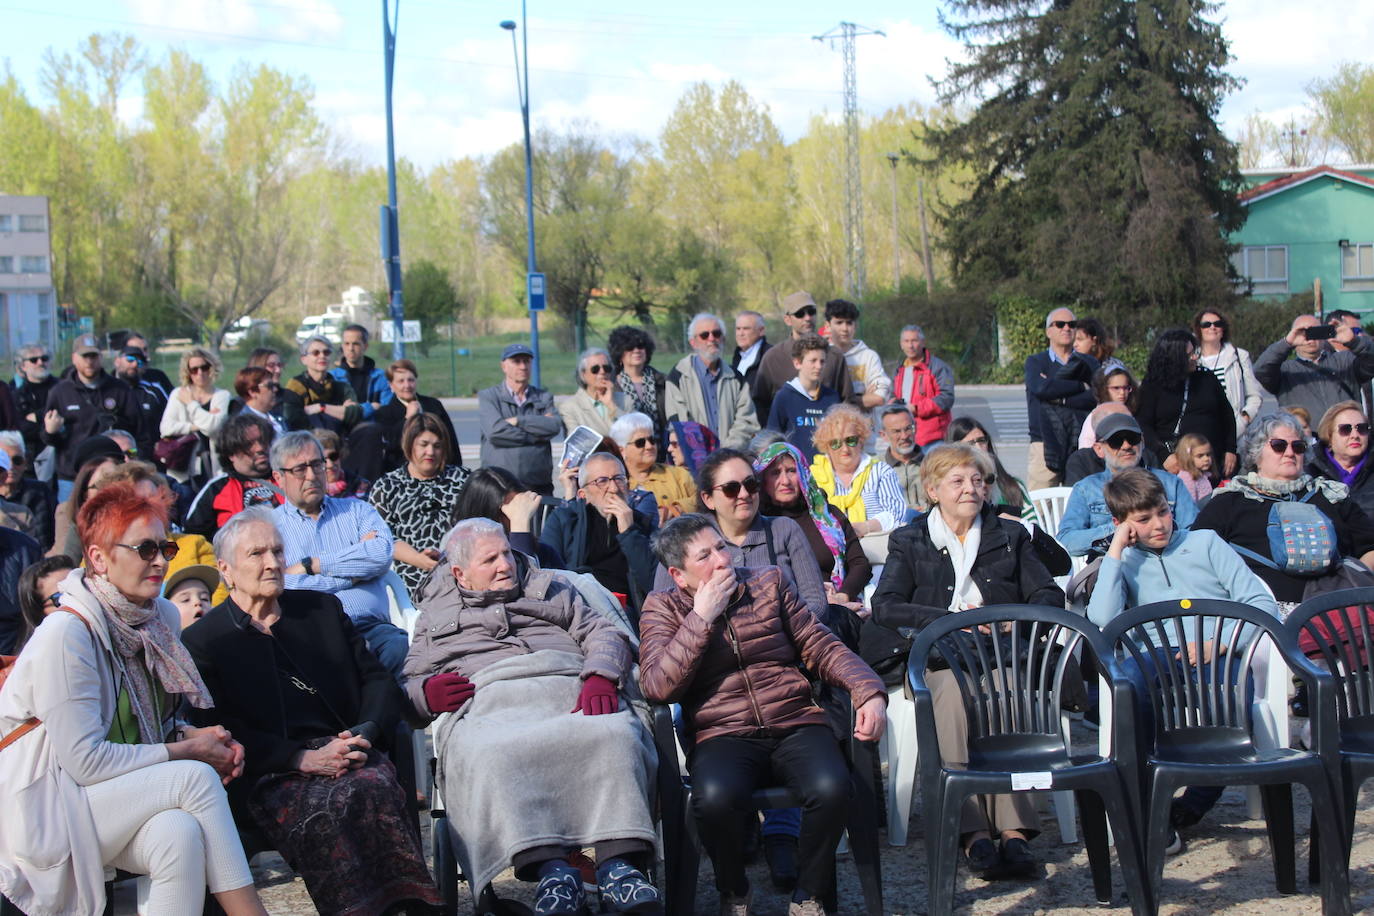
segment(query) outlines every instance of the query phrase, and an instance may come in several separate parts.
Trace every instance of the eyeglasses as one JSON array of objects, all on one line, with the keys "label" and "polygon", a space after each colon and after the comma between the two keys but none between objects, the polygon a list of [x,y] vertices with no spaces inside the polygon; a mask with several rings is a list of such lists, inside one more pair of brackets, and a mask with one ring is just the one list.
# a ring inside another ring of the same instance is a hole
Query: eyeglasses
[{"label": "eyeglasses", "polygon": [[308,351],[308,355],[313,356],[323,356],[327,357],[332,355],[332,349],[325,349],[323,350],[312,350]]},{"label": "eyeglasses", "polygon": [[734,499],[739,496],[741,488],[750,496],[757,494],[761,485],[759,479],[753,475],[740,481],[729,481],[711,488],[717,491],[729,499]]},{"label": "eyeglasses", "polygon": [[594,364],[586,367],[588,371],[595,375],[604,374],[610,374],[613,370],[611,366],[607,364]]},{"label": "eyeglasses", "polygon": [[99,359],[101,355],[99,351],[94,351],[90,352],[86,352],[77,354],[77,358],[88,359]]},{"label": "eyeglasses", "polygon": [[710,339],[721,339],[723,336],[723,332],[719,329],[714,329],[712,330],[699,332],[697,336],[700,339],[704,341]]},{"label": "eyeglasses", "polygon": [[1211,328],[1226,329],[1226,322],[1219,319],[1217,320],[1206,320],[1198,322],[1198,327],[1201,329],[1209,329]]},{"label": "eyeglasses", "polygon": [[49,605],[55,609],[61,606],[62,595],[59,591],[50,595],[45,599],[44,604],[45,606]]},{"label": "eyeglasses", "polygon": [[1134,432],[1121,432],[1113,435],[1103,442],[1115,451],[1121,449],[1124,445],[1139,446],[1142,441],[1142,435]]},{"label": "eyeglasses", "polygon": [[813,317],[817,315],[817,308],[813,305],[807,305],[798,309],[792,313],[793,317],[800,319],[809,317]]},{"label": "eyeglasses", "polygon": [[284,473],[288,474],[298,479],[304,479],[308,470],[313,471],[316,476],[321,476],[325,470],[325,460],[315,460],[317,461],[306,462],[290,467],[279,469]]},{"label": "eyeglasses", "polygon": [[839,438],[829,440],[828,446],[830,450],[837,450],[843,446],[854,448],[858,447],[861,438],[855,434],[841,439]]},{"label": "eyeglasses", "polygon": [[651,435],[630,440],[628,444],[632,445],[636,448],[643,449],[649,447],[656,447],[656,441]]},{"label": "eyeglasses", "polygon": [[165,540],[160,542],[148,538],[136,545],[118,543],[114,546],[123,547],[136,552],[140,559],[146,562],[152,562],[160,552],[164,559],[169,561],[176,557],[179,551],[179,546],[174,542]]},{"label": "eyeglasses", "polygon": [[1079,326],[1076,320],[1056,320],[1049,323],[1056,329],[1075,329]]},{"label": "eyeglasses", "polygon": [[1268,444],[1275,454],[1281,455],[1285,453],[1290,446],[1295,455],[1302,455],[1306,453],[1308,446],[1306,441],[1301,439],[1289,440],[1278,438],[1274,438],[1269,440]]},{"label": "eyeglasses", "polygon": [[40,355],[38,356],[32,356],[27,358],[23,361],[30,363],[47,363],[51,361],[51,355]]},{"label": "eyeglasses", "polygon": [[16,455],[11,457],[11,468],[18,468],[26,466],[28,462],[26,456],[21,454],[22,455]]},{"label": "eyeglasses", "polygon": [[627,477],[621,473],[617,475],[598,477],[588,481],[589,484],[603,490],[613,485],[618,487],[622,485],[627,485],[628,481]]},{"label": "eyeglasses", "polygon": [[189,374],[195,374],[203,372],[209,372],[212,367],[208,364],[199,364],[197,365],[188,365],[187,370]]},{"label": "eyeglasses", "polygon": [[269,381],[258,387],[265,388],[274,391],[280,390],[280,384],[276,382]]},{"label": "eyeglasses", "polygon": [[985,435],[981,435],[974,438],[963,440],[965,444],[977,446],[985,446],[989,444],[989,438]]},{"label": "eyeglasses", "polygon": [[1371,424],[1366,422],[1354,424],[1346,423],[1336,425],[1337,433],[1342,436],[1350,436],[1353,431],[1363,436],[1368,436],[1371,431]]},{"label": "eyeglasses", "polygon": [[910,424],[899,428],[887,430],[888,435],[895,436],[903,436],[911,434],[915,432],[915,426]]}]

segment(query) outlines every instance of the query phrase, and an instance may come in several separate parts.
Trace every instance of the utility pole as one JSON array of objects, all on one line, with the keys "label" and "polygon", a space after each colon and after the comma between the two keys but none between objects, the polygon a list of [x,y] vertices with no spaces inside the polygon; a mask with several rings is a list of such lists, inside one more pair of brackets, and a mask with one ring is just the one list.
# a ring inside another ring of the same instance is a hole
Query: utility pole
[{"label": "utility pole", "polygon": [[381,207],[381,253],[386,271],[389,295],[389,316],[393,324],[393,359],[403,359],[405,354],[403,338],[404,314],[399,237],[398,203],[392,106],[392,91],[395,56],[396,33],[399,17],[399,0],[395,20],[390,16],[388,0],[382,0],[384,48],[388,192],[388,204]]},{"label": "utility pole", "polygon": [[898,219],[897,172],[899,157],[897,153],[888,152],[886,155],[891,167],[892,238],[893,250],[893,294],[900,293],[901,271],[899,222]]},{"label": "utility pole", "polygon": [[918,179],[918,197],[919,219],[921,233],[922,251],[926,287],[928,296],[933,295],[934,270],[929,241],[923,179]]},{"label": "utility pole", "polygon": [[832,48],[836,40],[840,42],[843,60],[843,81],[846,135],[845,228],[847,247],[847,266],[846,289],[855,299],[862,298],[865,284],[865,264],[861,175],[861,164],[859,156],[859,128],[856,77],[856,55],[855,38],[868,35],[886,36],[884,32],[842,21],[838,26],[821,35],[813,36],[816,41],[830,41]]}]

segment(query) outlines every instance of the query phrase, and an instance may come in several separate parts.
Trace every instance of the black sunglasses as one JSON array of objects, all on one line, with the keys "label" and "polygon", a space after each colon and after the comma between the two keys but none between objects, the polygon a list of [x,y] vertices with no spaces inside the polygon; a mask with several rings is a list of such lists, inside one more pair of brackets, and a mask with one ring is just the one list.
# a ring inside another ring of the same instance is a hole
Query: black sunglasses
[{"label": "black sunglasses", "polygon": [[1371,428],[1371,424],[1366,422],[1353,424],[1347,423],[1339,424],[1335,427],[1340,436],[1347,436],[1351,435],[1352,430],[1363,436],[1370,436]]},{"label": "black sunglasses", "polygon": [[1079,326],[1076,320],[1055,320],[1050,323],[1055,329],[1063,329],[1067,328],[1071,329],[1075,329]]},{"label": "black sunglasses", "polygon": [[48,596],[44,601],[44,605],[51,605],[54,609],[61,607],[62,594],[59,591]]},{"label": "black sunglasses", "polygon": [[1108,446],[1115,450],[1121,448],[1124,444],[1128,444],[1132,446],[1138,446],[1142,441],[1142,435],[1137,433],[1129,432],[1121,432],[1111,436],[1105,441]]},{"label": "black sunglasses", "polygon": [[1218,320],[1208,321],[1200,321],[1197,326],[1201,329],[1217,328],[1224,329],[1226,328],[1226,322],[1219,319]]},{"label": "black sunglasses", "polygon": [[179,546],[174,542],[165,540],[160,542],[151,539],[147,539],[136,545],[118,543],[114,545],[135,551],[143,562],[152,562],[160,551],[163,558],[169,561],[176,557],[179,551]]},{"label": "black sunglasses", "polygon": [[718,491],[727,498],[734,499],[738,496],[742,487],[751,496],[757,494],[761,485],[759,479],[753,475],[740,481],[730,481],[711,488]]},{"label": "black sunglasses", "polygon": [[1272,438],[1268,443],[1270,447],[1276,454],[1281,455],[1285,453],[1290,445],[1295,455],[1301,455],[1305,454],[1308,448],[1307,442],[1301,439],[1289,440],[1278,438]]},{"label": "black sunglasses", "polygon": [[32,356],[25,359],[25,362],[34,363],[47,363],[51,361],[51,355],[41,355],[39,356]]},{"label": "black sunglasses", "polygon": [[802,318],[813,317],[817,315],[817,308],[813,305],[807,305],[798,309],[792,313],[793,317],[800,319]]},{"label": "black sunglasses", "polygon": [[723,336],[723,331],[717,329],[713,330],[699,332],[697,336],[700,340],[717,339],[721,339]]},{"label": "black sunglasses", "polygon": [[657,444],[655,439],[651,435],[630,440],[629,444],[641,449],[651,446],[656,446]]},{"label": "black sunglasses", "polygon": [[587,366],[587,370],[593,374],[610,374],[613,370],[611,366],[607,364],[595,364]]}]

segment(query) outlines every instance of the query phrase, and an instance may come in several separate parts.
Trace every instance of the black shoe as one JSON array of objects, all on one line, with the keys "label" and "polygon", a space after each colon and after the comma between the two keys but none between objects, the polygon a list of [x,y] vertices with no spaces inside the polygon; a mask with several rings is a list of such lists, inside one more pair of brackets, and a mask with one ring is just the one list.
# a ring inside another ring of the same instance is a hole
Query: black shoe
[{"label": "black shoe", "polygon": [[769,835],[763,837],[763,851],[773,885],[779,892],[790,893],[795,889],[799,876],[797,857],[798,847],[798,838],[784,835]]},{"label": "black shoe", "polygon": [[965,851],[965,857],[966,863],[971,873],[977,876],[986,878],[991,872],[1000,867],[1002,858],[995,844],[988,837],[973,842]]},{"label": "black shoe", "polygon": [[1202,815],[1196,812],[1177,801],[1171,803],[1169,818],[1170,827],[1176,830],[1183,830],[1193,827],[1202,820]]},{"label": "black shoe", "polygon": [[1039,864],[1031,852],[1028,842],[1021,838],[1003,839],[1001,844],[1002,876],[1012,878],[1033,878],[1038,874]]}]

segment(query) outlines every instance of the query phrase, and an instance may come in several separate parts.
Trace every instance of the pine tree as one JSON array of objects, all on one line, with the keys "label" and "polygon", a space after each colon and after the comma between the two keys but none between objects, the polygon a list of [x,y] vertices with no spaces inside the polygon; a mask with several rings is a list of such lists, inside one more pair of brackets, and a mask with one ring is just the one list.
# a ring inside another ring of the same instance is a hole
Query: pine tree
[{"label": "pine tree", "polygon": [[1233,297],[1225,235],[1239,227],[1245,216],[1234,195],[1240,185],[1237,149],[1221,132],[1215,120],[1224,95],[1239,84],[1223,70],[1230,56],[1219,25],[1206,19],[1215,6],[1197,0],[950,0],[953,19],[941,17],[946,28],[968,48],[967,60],[955,64],[939,87],[944,104],[977,101],[971,117],[936,130],[931,138],[942,165],[964,164],[975,174],[969,197],[942,213],[955,275],[963,283],[1013,289],[1072,304],[1127,325],[1177,320],[1200,305],[1221,303]]}]

